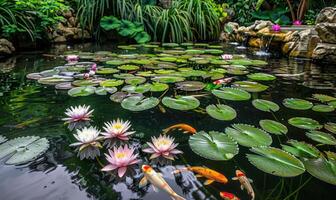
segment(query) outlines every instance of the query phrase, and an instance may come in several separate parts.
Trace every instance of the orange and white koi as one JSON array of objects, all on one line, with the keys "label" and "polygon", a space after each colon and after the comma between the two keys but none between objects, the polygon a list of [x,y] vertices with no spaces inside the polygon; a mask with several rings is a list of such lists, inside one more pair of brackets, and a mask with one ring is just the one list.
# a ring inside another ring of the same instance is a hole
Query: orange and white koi
[{"label": "orange and white koi", "polygon": [[240,170],[236,170],[236,177],[233,177],[232,180],[237,180],[239,181],[241,185],[241,189],[243,190],[245,188],[247,192],[251,197],[251,200],[254,200],[255,198],[255,194],[253,188],[251,184],[252,180],[247,178],[245,174],[241,171]]},{"label": "orange and white koi", "polygon": [[197,174],[196,177],[203,177],[207,179],[204,183],[204,185],[208,185],[214,182],[217,182],[225,184],[228,182],[228,179],[222,174],[216,171],[205,167],[196,166],[194,167],[188,167],[177,170],[176,170],[172,173],[180,173],[183,171],[191,171]]},{"label": "orange and white koi", "polygon": [[220,79],[213,82],[213,84],[219,85],[229,83],[234,79],[231,77],[228,78]]},{"label": "orange and white koi", "polygon": [[165,191],[170,195],[173,200],[184,200],[186,199],[180,196],[174,191],[173,190],[163,178],[161,173],[157,173],[151,166],[147,165],[142,165],[142,170],[144,174],[144,176],[141,180],[139,186],[141,187],[145,186],[149,181],[153,186],[153,187],[156,192],[156,188],[158,188]]},{"label": "orange and white koi", "polygon": [[163,130],[163,134],[165,134],[175,129],[182,130],[183,130],[183,133],[187,133],[194,134],[196,133],[196,129],[191,126],[190,125],[181,123],[182,124],[177,124],[169,127]]},{"label": "orange and white koi", "polygon": [[220,196],[225,200],[240,200],[240,198],[239,198],[235,195],[231,193],[227,192],[220,192]]}]

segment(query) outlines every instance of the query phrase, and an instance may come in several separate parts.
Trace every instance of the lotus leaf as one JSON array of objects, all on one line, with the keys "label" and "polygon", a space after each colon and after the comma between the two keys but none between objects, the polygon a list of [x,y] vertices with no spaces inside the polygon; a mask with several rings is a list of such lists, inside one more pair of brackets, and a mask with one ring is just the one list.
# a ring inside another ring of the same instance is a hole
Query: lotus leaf
[{"label": "lotus leaf", "polygon": [[179,45],[180,44],[174,43],[162,43],[162,47],[178,47]]},{"label": "lotus leaf", "polygon": [[308,132],[307,131],[306,136],[313,140],[322,144],[332,145],[336,145],[336,139],[330,134],[320,131],[315,131],[313,130]]},{"label": "lotus leaf", "polygon": [[169,69],[173,69],[178,68],[175,66],[178,66],[174,63],[168,62],[160,62],[156,64],[158,65],[157,66],[160,68]]},{"label": "lotus leaf", "polygon": [[234,60],[229,60],[228,62],[233,65],[241,65],[248,66],[246,65],[251,65],[254,63],[250,60],[242,59],[232,59]]},{"label": "lotus leaf", "polygon": [[221,49],[224,47],[220,45],[209,45],[208,48],[215,49]]},{"label": "lotus leaf", "polygon": [[146,48],[158,48],[159,46],[160,45],[152,44],[143,44],[142,46]]},{"label": "lotus leaf", "polygon": [[237,81],[233,83],[233,86],[237,88],[242,89],[249,92],[260,92],[264,91],[268,89],[268,86],[255,82],[249,81]]},{"label": "lotus leaf", "polygon": [[246,92],[246,91],[234,88],[224,87],[223,88],[212,90],[212,94],[213,94],[218,97],[222,99],[234,101],[242,101],[249,100],[251,97],[250,93]]},{"label": "lotus leaf", "polygon": [[317,148],[310,144],[300,141],[293,140],[289,140],[288,143],[292,146],[285,145],[281,145],[283,149],[284,150],[300,158],[317,158],[319,157],[321,153],[320,152]]},{"label": "lotus leaf", "polygon": [[121,73],[119,74],[113,74],[113,77],[116,78],[121,79],[125,79],[130,78],[135,76],[133,74],[125,73]]},{"label": "lotus leaf", "polygon": [[236,111],[231,107],[226,105],[216,104],[218,105],[209,105],[206,107],[206,111],[211,117],[216,119],[219,120],[229,121],[235,119],[237,115]]},{"label": "lotus leaf", "polygon": [[180,55],[185,54],[185,51],[181,50],[165,50],[162,52],[167,54],[174,55]]},{"label": "lotus leaf", "polygon": [[177,72],[174,70],[160,69],[158,70],[154,70],[155,73],[160,74],[171,74]]},{"label": "lotus leaf", "polygon": [[110,99],[111,101],[119,103],[123,101],[122,100],[126,98],[128,94],[125,92],[118,92],[114,93],[114,94],[110,96]]},{"label": "lotus leaf", "polygon": [[186,52],[186,54],[196,55],[199,54],[203,54],[206,52],[204,50],[194,49],[188,49],[184,52]]},{"label": "lotus leaf", "polygon": [[322,156],[319,157],[321,158],[313,159],[302,159],[302,163],[303,162],[306,169],[311,175],[323,181],[331,184],[336,185],[336,175],[335,164],[335,160],[329,157],[328,158],[328,159]]},{"label": "lotus leaf", "polygon": [[148,65],[153,63],[153,61],[144,59],[136,59],[129,62],[131,63],[141,65]]},{"label": "lotus leaf", "polygon": [[313,104],[310,102],[306,100],[295,98],[287,98],[283,100],[283,104],[285,107],[297,110],[307,110],[313,107]]},{"label": "lotus leaf", "polygon": [[143,83],[146,82],[146,78],[138,76],[134,76],[134,77],[127,78],[125,79],[125,83],[132,85],[138,85]]},{"label": "lotus leaf", "polygon": [[259,123],[260,126],[266,131],[273,134],[279,135],[286,134],[288,131],[287,127],[279,122],[278,122],[271,120],[260,120]]},{"label": "lotus leaf", "polygon": [[110,79],[100,82],[100,86],[105,87],[116,87],[121,85],[124,84],[124,80]]},{"label": "lotus leaf", "polygon": [[335,134],[336,134],[336,123],[333,123],[329,122],[325,124],[324,123],[324,128],[329,131]]},{"label": "lotus leaf", "polygon": [[228,64],[228,62],[224,60],[213,59],[209,62],[212,64],[217,65],[224,65]]},{"label": "lotus leaf", "polygon": [[128,63],[133,60],[129,60],[131,59],[136,59],[140,56],[137,54],[118,54],[117,57],[119,58],[126,59],[130,59],[128,60],[123,60]]},{"label": "lotus leaf", "polygon": [[209,78],[209,76],[211,80],[217,80],[223,78],[224,78],[224,74],[212,71],[211,73],[211,71],[209,72],[205,75],[201,76],[204,78]]},{"label": "lotus leaf", "polygon": [[256,99],[252,101],[253,106],[259,110],[267,112],[276,112],[280,109],[278,105],[276,103],[266,100],[260,99]]},{"label": "lotus leaf", "polygon": [[55,84],[55,89],[66,90],[68,90],[74,88],[74,87],[71,82],[62,82],[64,83],[60,83],[56,85]]},{"label": "lotus leaf", "polygon": [[229,160],[233,158],[234,156],[238,154],[239,150],[237,143],[232,138],[225,134],[220,132],[214,131],[210,131],[209,133],[203,132],[205,131],[201,131],[189,137],[189,145],[193,152],[194,152],[198,155],[207,159],[214,160]]},{"label": "lotus leaf", "polygon": [[138,76],[147,77],[155,76],[156,74],[151,71],[140,71],[139,72],[138,71],[136,75]]},{"label": "lotus leaf", "polygon": [[262,130],[251,125],[245,124],[233,124],[232,127],[234,128],[226,127],[225,132],[238,142],[240,145],[248,147],[259,146],[267,146],[271,145],[272,141],[272,139],[270,135],[266,132]]},{"label": "lotus leaf", "polygon": [[336,110],[336,100],[334,101],[332,101],[328,102],[328,105],[330,105],[334,107]]},{"label": "lotus leaf", "polygon": [[95,89],[95,93],[98,95],[107,95],[107,93],[112,94],[116,92],[117,92],[117,88],[115,87],[99,87]]},{"label": "lotus leaf", "polygon": [[117,67],[119,68],[117,69],[128,71],[138,70],[139,68],[139,66],[133,65],[122,65]]},{"label": "lotus leaf", "polygon": [[58,75],[60,72],[60,70],[52,69],[50,70],[41,71],[39,74],[44,77],[50,77],[56,75]]},{"label": "lotus leaf", "polygon": [[192,43],[181,43],[180,45],[182,46],[189,47],[195,45]]},{"label": "lotus leaf", "polygon": [[197,47],[207,47],[210,45],[206,43],[195,43],[194,46]]},{"label": "lotus leaf", "polygon": [[194,77],[199,76],[203,76],[207,74],[208,73],[202,70],[189,70],[191,71],[184,72],[180,72],[180,74],[184,77],[189,77],[196,76]]},{"label": "lotus leaf", "polygon": [[336,109],[332,106],[328,105],[318,104],[319,105],[314,105],[312,108],[313,111],[320,112],[332,112]]},{"label": "lotus leaf", "polygon": [[191,110],[197,108],[200,104],[199,100],[192,96],[176,96],[175,98],[169,97],[164,97],[162,100],[162,102],[166,107],[178,110]]},{"label": "lotus leaf", "polygon": [[106,62],[106,64],[111,65],[121,65],[126,64],[126,61],[122,60],[110,60]]},{"label": "lotus leaf", "polygon": [[95,87],[91,86],[83,86],[81,87],[76,87],[69,90],[68,91],[68,95],[74,97],[84,96],[88,96],[95,93]]},{"label": "lotus leaf", "polygon": [[117,48],[127,50],[136,50],[136,47],[135,47],[128,45],[118,45]]},{"label": "lotus leaf", "polygon": [[247,77],[250,79],[258,81],[271,81],[276,79],[276,77],[270,74],[262,73],[252,73],[254,74],[249,74]]},{"label": "lotus leaf", "polygon": [[39,73],[30,73],[26,75],[26,77],[27,79],[38,80],[41,78],[43,78],[43,76]]},{"label": "lotus leaf", "polygon": [[132,111],[140,111],[147,110],[153,108],[158,105],[160,101],[159,99],[155,97],[151,97],[147,98],[136,96],[126,97],[121,103],[121,106],[125,109]]},{"label": "lotus leaf", "polygon": [[320,94],[313,94],[313,98],[314,98],[322,102],[322,103],[326,102],[335,101],[336,99],[336,98],[328,95]]},{"label": "lotus leaf", "polygon": [[145,84],[141,85],[127,85],[122,88],[122,91],[125,91],[129,93],[142,93],[140,94],[150,91],[152,85],[148,83]]},{"label": "lotus leaf", "polygon": [[251,60],[252,64],[252,65],[256,66],[267,65],[268,63],[262,60]]},{"label": "lotus leaf", "polygon": [[49,143],[47,139],[45,138],[41,138],[37,136],[27,136],[25,137],[19,137],[8,141],[0,145],[0,159],[10,155],[10,156],[5,163],[7,164],[14,165],[26,163],[34,160],[46,152],[49,147]]},{"label": "lotus leaf", "polygon": [[218,55],[223,54],[224,51],[223,50],[215,49],[205,49],[205,51],[204,49],[205,53]]},{"label": "lotus leaf", "polygon": [[313,130],[317,129],[321,129],[323,126],[319,124],[319,122],[310,118],[300,117],[295,117],[288,120],[288,123],[296,127],[304,129]]},{"label": "lotus leaf", "polygon": [[98,80],[94,80],[93,79],[89,80],[76,80],[72,82],[72,85],[77,86],[95,86],[99,85],[99,81]]},{"label": "lotus leaf", "polygon": [[174,62],[178,59],[175,57],[160,57],[159,59],[160,61],[169,62]]},{"label": "lotus leaf", "polygon": [[169,87],[169,85],[164,83],[154,82],[153,82],[151,86],[151,87],[150,91],[153,92],[161,92],[167,90]]},{"label": "lotus leaf", "polygon": [[252,164],[260,170],[270,174],[282,177],[292,177],[297,176],[305,172],[305,168],[303,164],[300,160],[288,153],[280,149],[272,147],[266,147],[263,146],[259,147],[252,147],[251,151],[257,154],[247,154],[247,157],[251,164]]},{"label": "lotus leaf", "polygon": [[100,74],[103,75],[107,74],[111,74],[119,72],[119,70],[111,68],[101,68],[97,70],[96,74]]},{"label": "lotus leaf", "polygon": [[184,81],[185,79],[184,77],[172,76],[158,76],[153,78],[150,80],[162,83],[172,83]]},{"label": "lotus leaf", "polygon": [[228,74],[235,75],[245,75],[249,73],[248,71],[237,68],[228,68],[227,71]]},{"label": "lotus leaf", "polygon": [[205,84],[201,82],[197,81],[185,81],[183,82],[179,82],[175,84],[178,89],[185,91],[197,91],[202,90],[205,86]]},{"label": "lotus leaf", "polygon": [[48,85],[56,85],[60,83],[68,82],[73,80],[73,78],[72,77],[62,76],[50,76],[52,77],[47,77],[38,79],[38,83]]}]

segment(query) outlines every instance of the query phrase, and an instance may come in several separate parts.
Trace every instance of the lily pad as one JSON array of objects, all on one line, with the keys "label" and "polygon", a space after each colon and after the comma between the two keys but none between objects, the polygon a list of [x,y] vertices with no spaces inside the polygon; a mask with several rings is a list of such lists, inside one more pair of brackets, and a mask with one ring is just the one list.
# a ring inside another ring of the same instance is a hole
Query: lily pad
[{"label": "lily pad", "polygon": [[336,123],[328,122],[329,123],[324,124],[324,128],[329,131],[335,134],[336,134]]},{"label": "lily pad", "polygon": [[121,85],[124,84],[124,80],[110,79],[100,82],[100,86],[103,87],[116,87]]},{"label": "lily pad", "polygon": [[224,60],[222,60],[214,59],[210,61],[211,64],[218,65],[224,65],[228,64],[228,62]]},{"label": "lily pad", "polygon": [[302,161],[305,167],[308,172],[309,173],[316,178],[321,180],[330,184],[336,185],[336,176],[335,159],[328,157],[328,159],[322,156],[319,157],[321,158],[313,159],[302,159]]},{"label": "lily pad", "polygon": [[227,100],[236,101],[243,101],[248,100],[251,98],[251,94],[245,91],[240,89],[227,87],[223,87],[223,88],[212,90],[212,94],[213,94],[219,98]]},{"label": "lily pad", "polygon": [[219,55],[224,53],[224,51],[219,49],[205,49],[204,52],[208,54],[210,54]]},{"label": "lily pad", "polygon": [[209,105],[206,107],[206,111],[211,117],[216,119],[218,120],[229,121],[235,119],[237,115],[236,111],[232,107],[225,105],[218,104],[216,105]]},{"label": "lily pad", "polygon": [[333,112],[335,109],[333,106],[321,104],[317,104],[319,105],[314,105],[312,108],[313,111],[318,112]]},{"label": "lily pad", "polygon": [[88,96],[95,93],[95,87],[89,86],[84,86],[82,87],[76,87],[69,90],[68,91],[68,95],[74,97],[84,96]]},{"label": "lily pad", "polygon": [[253,106],[259,110],[267,112],[276,112],[280,109],[278,105],[276,103],[266,100],[260,99],[256,99],[252,101]]},{"label": "lily pad", "polygon": [[101,68],[97,70],[96,74],[106,75],[107,74],[113,74],[119,72],[119,70],[118,69],[110,68]]},{"label": "lily pad", "polygon": [[125,79],[125,83],[132,85],[138,85],[143,83],[146,82],[146,78],[138,76],[134,76],[134,77],[127,78]]},{"label": "lily pad", "polygon": [[235,59],[231,60],[228,60],[229,63],[233,65],[242,65],[246,66],[251,65],[254,63],[250,60],[244,59]]},{"label": "lily pad", "polygon": [[41,138],[37,136],[27,136],[25,137],[19,137],[8,141],[0,145],[0,159],[1,159],[7,156],[11,155],[6,161],[5,163],[10,165],[14,165],[26,163],[34,160],[46,152],[49,147],[49,143],[47,139],[45,138]]},{"label": "lily pad", "polygon": [[110,96],[110,100],[117,103],[121,103],[123,99],[124,99],[129,95],[125,92],[118,92],[114,93],[114,94]]},{"label": "lily pad", "polygon": [[151,86],[151,87],[150,91],[153,92],[161,92],[167,90],[169,87],[169,85],[164,83],[154,82],[153,82]]},{"label": "lily pad", "polygon": [[144,93],[150,91],[150,90],[152,86],[151,84],[147,83],[146,84],[138,85],[127,85],[122,88],[122,91],[125,91],[129,93]]},{"label": "lily pad", "polygon": [[237,88],[242,89],[249,92],[260,92],[264,91],[268,89],[268,86],[255,82],[249,81],[237,81],[233,83],[233,86]]},{"label": "lily pad", "polygon": [[192,96],[176,96],[175,98],[169,97],[164,97],[162,100],[162,102],[166,107],[178,110],[191,110],[197,108],[200,104],[199,100]]},{"label": "lily pad", "polygon": [[232,138],[225,134],[220,132],[214,131],[210,131],[209,133],[203,132],[205,131],[201,131],[189,137],[189,145],[193,152],[194,152],[198,155],[207,159],[220,161],[233,159],[232,158],[239,153],[239,149],[237,143]]},{"label": "lily pad", "polygon": [[1,135],[0,136],[0,144],[8,140],[7,139],[7,138]]},{"label": "lily pad", "polygon": [[106,62],[106,64],[111,65],[122,65],[127,63],[123,60],[110,60]]},{"label": "lily pad", "polygon": [[121,79],[125,79],[130,78],[135,76],[133,74],[125,73],[121,73],[119,74],[113,74],[113,77],[116,78]]},{"label": "lily pad", "polygon": [[248,78],[253,80],[260,81],[271,81],[276,79],[276,77],[270,74],[262,73],[255,73],[247,75]]},{"label": "lily pad", "polygon": [[313,98],[314,98],[322,102],[322,103],[326,102],[335,101],[336,99],[336,97],[328,96],[330,95],[318,94],[313,94]]},{"label": "lily pad", "polygon": [[251,151],[257,154],[247,154],[247,159],[248,157],[249,162],[262,171],[274,175],[282,177],[294,177],[304,173],[305,169],[304,165],[300,160],[288,153],[280,149],[272,147],[252,147]]},{"label": "lily pad", "polygon": [[283,100],[283,104],[285,107],[297,110],[307,110],[312,108],[313,106],[313,104],[309,101],[301,99],[295,98],[287,98]]},{"label": "lily pad", "polygon": [[328,102],[328,105],[330,105],[334,107],[336,110],[336,100],[334,101],[332,101]]},{"label": "lily pad", "polygon": [[51,77],[47,77],[38,79],[38,83],[48,85],[56,85],[60,83],[68,82],[73,80],[73,78],[72,77],[60,76],[55,76],[55,75]]},{"label": "lily pad", "polygon": [[176,83],[176,87],[180,90],[187,91],[198,91],[202,90],[205,86],[205,84],[199,81],[186,81],[182,82]]},{"label": "lily pad", "polygon": [[68,90],[74,88],[74,87],[71,82],[62,82],[64,83],[60,83],[56,85],[55,84],[55,89],[64,90]]},{"label": "lily pad", "polygon": [[310,131],[306,133],[306,136],[313,140],[322,144],[331,145],[336,145],[336,139],[330,134],[320,131]]},{"label": "lily pad", "polygon": [[139,68],[139,66],[135,65],[122,65],[117,67],[119,68],[117,69],[128,71],[138,70]]},{"label": "lily pad", "polygon": [[234,128],[228,127],[225,130],[225,132],[238,142],[240,145],[248,147],[259,146],[267,146],[271,145],[272,141],[272,137],[266,132],[265,131],[248,124],[233,124],[232,127]]},{"label": "lily pad", "polygon": [[184,81],[185,79],[184,77],[174,76],[156,76],[158,77],[153,77],[151,80],[162,83],[172,83]]},{"label": "lily pad", "polygon": [[179,44],[175,43],[162,43],[162,47],[179,47]]},{"label": "lily pad", "polygon": [[312,145],[305,142],[293,140],[288,140],[290,141],[286,142],[292,146],[285,145],[281,145],[283,149],[284,150],[300,158],[317,158],[319,157],[321,153],[320,152],[317,148]]},{"label": "lily pad", "polygon": [[150,109],[155,107],[159,104],[160,100],[159,99],[155,97],[151,97],[147,98],[136,96],[126,97],[121,103],[121,106],[125,109],[132,111],[142,111]]},{"label": "lily pad", "polygon": [[273,134],[279,135],[286,134],[288,131],[287,127],[279,122],[277,122],[273,120],[260,120],[259,123],[260,126],[266,131]]},{"label": "lily pad", "polygon": [[109,94],[113,94],[113,93],[117,92],[117,88],[115,87],[99,87],[95,89],[95,93],[98,95],[107,95],[109,92]]},{"label": "lily pad", "polygon": [[83,86],[96,86],[100,84],[96,81],[94,80],[75,80],[77,81],[73,81],[72,84],[72,85],[80,87]]},{"label": "lily pad", "polygon": [[227,71],[228,74],[233,75],[245,75],[249,73],[247,70],[238,69],[234,68],[228,68]]},{"label": "lily pad", "polygon": [[321,129],[323,126],[319,124],[319,122],[310,118],[300,117],[293,117],[295,118],[290,118],[288,121],[288,123],[294,126],[302,129],[313,130],[317,129]]},{"label": "lily pad", "polygon": [[203,54],[206,52],[204,50],[194,49],[188,49],[184,52],[186,52],[186,54],[190,54],[195,55],[199,54]]}]

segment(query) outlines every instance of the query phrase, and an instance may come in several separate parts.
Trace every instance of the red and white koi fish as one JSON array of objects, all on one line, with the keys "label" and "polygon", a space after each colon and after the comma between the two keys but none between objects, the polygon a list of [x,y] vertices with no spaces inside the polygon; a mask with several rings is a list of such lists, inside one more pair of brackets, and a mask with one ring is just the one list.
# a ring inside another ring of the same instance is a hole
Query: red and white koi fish
[{"label": "red and white koi fish", "polygon": [[181,123],[182,124],[177,124],[169,127],[163,130],[163,134],[165,134],[172,130],[176,129],[181,130],[183,130],[183,133],[187,133],[194,134],[196,133],[196,129],[191,126],[187,124]]},{"label": "red and white koi fish", "polygon": [[228,78],[220,79],[213,82],[213,84],[219,85],[227,83],[229,83],[234,79],[231,77]]},{"label": "red and white koi fish", "polygon": [[220,196],[225,200],[240,200],[240,198],[239,198],[233,194],[228,192],[220,192]]},{"label": "red and white koi fish", "polygon": [[170,195],[173,200],[184,200],[186,199],[180,196],[174,191],[173,190],[163,178],[161,173],[157,173],[151,166],[147,165],[142,165],[142,170],[144,174],[144,176],[141,180],[139,184],[140,187],[146,186],[149,181],[152,184],[155,191],[158,190],[155,188],[158,188],[165,191]]},{"label": "red and white koi fish", "polygon": [[247,192],[251,197],[251,200],[254,200],[255,198],[255,194],[251,184],[252,180],[247,178],[245,174],[241,171],[240,170],[236,170],[236,177],[233,177],[232,180],[237,180],[239,181],[241,185],[241,189],[243,190],[245,188]]}]

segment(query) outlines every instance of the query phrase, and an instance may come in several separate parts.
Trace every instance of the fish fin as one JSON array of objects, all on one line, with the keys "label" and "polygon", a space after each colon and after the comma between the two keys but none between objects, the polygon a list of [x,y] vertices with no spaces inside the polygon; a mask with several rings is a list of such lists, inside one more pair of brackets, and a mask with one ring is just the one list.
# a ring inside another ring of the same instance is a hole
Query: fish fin
[{"label": "fish fin", "polygon": [[184,130],[182,128],[178,128],[179,132],[180,131]]},{"label": "fish fin", "polygon": [[204,184],[205,185],[209,185],[215,181],[213,180],[209,179],[205,181]]},{"label": "fish fin", "polygon": [[163,177],[163,174],[159,172],[158,175],[162,177]]},{"label": "fish fin", "polygon": [[238,178],[237,177],[233,177],[232,180],[238,180]]},{"label": "fish fin", "polygon": [[162,134],[167,134],[170,130],[171,129],[167,128],[162,130]]},{"label": "fish fin", "polygon": [[148,181],[146,177],[143,177],[140,181],[139,186],[140,188],[146,186],[148,183]]},{"label": "fish fin", "polygon": [[198,178],[204,177],[202,175],[198,174],[194,175]]},{"label": "fish fin", "polygon": [[183,131],[183,133],[189,133],[189,131]]},{"label": "fish fin", "polygon": [[153,184],[152,186],[153,190],[156,192],[158,192],[158,190]]},{"label": "fish fin", "polygon": [[175,193],[172,197],[171,195],[172,200],[184,200],[186,199],[182,197]]},{"label": "fish fin", "polygon": [[244,186],[242,184],[240,187],[241,190],[244,190]]},{"label": "fish fin", "polygon": [[253,180],[249,178],[248,177],[248,181],[251,183],[253,183]]}]

